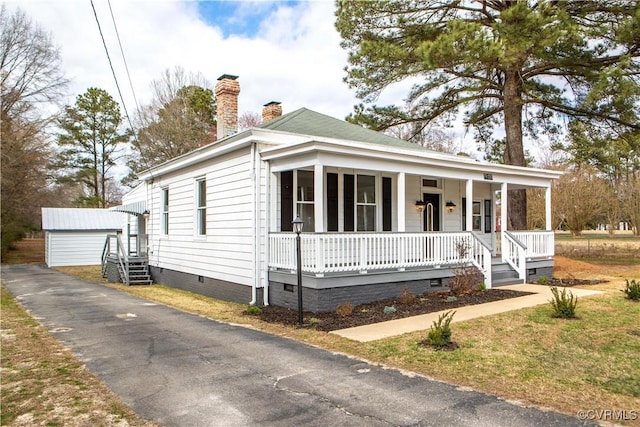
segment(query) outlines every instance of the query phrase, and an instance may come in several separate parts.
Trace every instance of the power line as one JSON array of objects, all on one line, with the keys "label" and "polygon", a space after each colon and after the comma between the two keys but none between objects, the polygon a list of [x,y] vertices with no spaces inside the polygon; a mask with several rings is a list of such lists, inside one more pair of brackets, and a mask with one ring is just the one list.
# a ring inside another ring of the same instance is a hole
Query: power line
[{"label": "power line", "polygon": [[125,104],[119,85],[112,63],[108,50],[99,21],[94,5],[93,0],[90,1],[99,31],[106,54],[115,82],[117,89],[119,95],[122,103],[124,112],[128,122],[132,131],[134,129]]},{"label": "power line", "polygon": [[113,24],[121,53],[131,90],[133,95],[134,101],[136,107],[136,111],[139,113],[140,109],[132,82],[130,74],[125,56],[119,35],[119,34],[114,16],[111,5],[110,0],[108,0],[108,4],[112,19]]}]

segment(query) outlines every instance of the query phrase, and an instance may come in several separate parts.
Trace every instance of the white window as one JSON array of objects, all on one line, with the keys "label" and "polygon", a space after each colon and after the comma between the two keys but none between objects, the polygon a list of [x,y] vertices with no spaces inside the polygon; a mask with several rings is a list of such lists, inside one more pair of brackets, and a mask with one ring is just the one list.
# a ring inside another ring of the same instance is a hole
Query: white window
[{"label": "white window", "polygon": [[309,231],[315,231],[314,210],[314,171],[297,170],[297,177],[296,208],[296,214],[299,215],[304,224],[304,230]]},{"label": "white window", "polygon": [[162,191],[162,232],[164,235],[168,235],[169,231],[169,188],[163,188]]},{"label": "white window", "polygon": [[476,231],[481,231],[482,229],[482,221],[481,206],[481,202],[479,201],[474,201],[472,207],[472,214],[473,212],[472,218],[472,222],[473,230]]},{"label": "white window", "polygon": [[376,199],[375,176],[365,175],[357,175],[356,188],[356,215],[357,231],[376,231]]},{"label": "white window", "polygon": [[206,235],[206,180],[203,178],[196,181],[196,228],[197,234],[202,236]]}]

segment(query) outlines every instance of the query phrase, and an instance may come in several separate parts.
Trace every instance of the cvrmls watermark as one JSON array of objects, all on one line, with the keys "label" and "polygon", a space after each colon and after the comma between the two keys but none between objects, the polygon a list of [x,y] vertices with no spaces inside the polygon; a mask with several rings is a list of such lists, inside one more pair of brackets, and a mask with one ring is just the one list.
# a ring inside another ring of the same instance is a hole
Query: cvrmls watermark
[{"label": "cvrmls watermark", "polygon": [[631,421],[639,419],[640,415],[639,411],[635,410],[617,409],[597,409],[593,410],[579,410],[577,413],[578,418],[582,420],[612,421]]}]

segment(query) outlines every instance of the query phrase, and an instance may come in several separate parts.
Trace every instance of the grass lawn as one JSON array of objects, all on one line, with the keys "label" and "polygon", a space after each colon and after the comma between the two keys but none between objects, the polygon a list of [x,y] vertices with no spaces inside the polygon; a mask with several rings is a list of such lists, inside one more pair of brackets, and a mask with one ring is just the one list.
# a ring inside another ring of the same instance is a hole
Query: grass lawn
[{"label": "grass lawn", "polygon": [[[482,391],[525,404],[544,407],[574,415],[580,410],[640,410],[640,303],[625,299],[621,291],[625,278],[640,278],[640,265],[602,265],[558,257],[556,264],[559,276],[573,275],[579,278],[604,278],[610,282],[588,287],[607,291],[601,295],[580,299],[577,308],[578,320],[552,319],[550,304],[453,324],[453,339],[461,347],[453,352],[437,351],[417,345],[426,337],[427,324],[424,331],[367,343],[360,343],[311,329],[290,327],[265,323],[242,313],[247,306],[220,301],[159,285],[131,287],[115,284],[108,285],[150,300],[226,322],[249,325],[267,332],[285,336],[331,350],[356,356],[372,362],[418,373],[429,377]],[[68,267],[61,270],[92,280],[90,275],[85,269]],[[621,423],[640,426],[640,419]],[[102,280],[97,273],[92,279]]]},{"label": "grass lawn", "polygon": [[93,375],[87,371],[80,362],[17,304],[15,300],[5,289],[1,287],[2,330],[1,335],[2,353],[0,378],[2,383],[0,425],[35,426],[156,426],[157,424],[142,420],[116,395]]},{"label": "grass lawn", "polygon": [[[555,275],[591,279],[606,279],[610,282],[588,287],[606,291],[600,295],[580,299],[577,308],[578,319],[568,320],[552,318],[550,304],[452,324],[452,338],[460,347],[453,351],[437,351],[417,345],[425,338],[430,325],[424,324],[424,331],[367,343],[360,343],[309,328],[288,327],[262,322],[254,317],[244,315],[245,305],[225,302],[158,285],[129,287],[115,284],[105,284],[147,299],[223,321],[245,325],[335,351],[352,355],[376,363],[418,373],[436,379],[496,395],[506,399],[560,411],[574,416],[581,410],[625,411],[629,418],[638,415],[635,420],[615,421],[624,425],[640,425],[640,302],[628,301],[620,291],[624,286],[624,279],[640,279],[640,263],[613,264],[579,261],[557,256]],[[87,280],[105,283],[97,268],[69,268],[59,269]],[[3,353],[3,389],[5,360]],[[5,407],[3,390],[3,411]]]}]

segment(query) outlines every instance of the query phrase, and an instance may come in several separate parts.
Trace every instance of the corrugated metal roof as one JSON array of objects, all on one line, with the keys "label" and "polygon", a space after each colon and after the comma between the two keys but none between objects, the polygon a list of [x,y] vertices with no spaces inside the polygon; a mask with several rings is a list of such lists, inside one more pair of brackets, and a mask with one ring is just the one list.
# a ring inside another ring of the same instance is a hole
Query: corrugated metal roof
[{"label": "corrugated metal roof", "polygon": [[372,130],[304,108],[299,109],[268,122],[260,126],[260,128],[282,131],[306,135],[340,139],[394,146],[425,151],[431,151],[417,144],[389,136],[377,131]]},{"label": "corrugated metal roof", "polygon": [[138,201],[140,202],[135,202],[127,204],[116,206],[109,209],[111,211],[122,212],[131,214],[136,215],[143,214],[148,211],[146,208],[146,201]]},{"label": "corrugated metal roof", "polygon": [[42,208],[42,229],[47,231],[62,230],[118,230],[122,229],[123,221],[123,214],[105,209],[75,208]]}]

